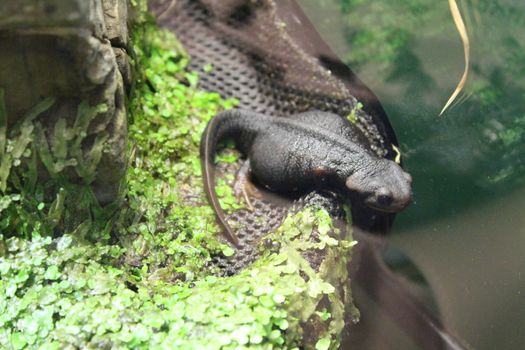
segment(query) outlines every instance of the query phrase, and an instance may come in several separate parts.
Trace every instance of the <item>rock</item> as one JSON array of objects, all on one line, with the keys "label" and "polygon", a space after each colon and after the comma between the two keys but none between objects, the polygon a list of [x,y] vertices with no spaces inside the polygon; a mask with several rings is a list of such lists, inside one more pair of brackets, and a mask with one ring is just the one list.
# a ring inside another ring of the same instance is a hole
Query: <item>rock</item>
[{"label": "rock", "polygon": [[33,106],[46,97],[54,97],[56,101],[53,107],[36,119],[45,129],[52,151],[55,140],[62,135],[55,135],[56,125],[63,118],[67,127],[73,128],[79,106],[83,103],[92,106],[103,106],[89,122],[87,130],[80,135],[75,135],[82,146],[82,154],[69,155],[77,160],[78,166],[70,165],[64,169],[64,173],[70,181],[90,184],[100,203],[105,204],[117,199],[119,184],[125,172],[126,154],[127,121],[124,92],[126,84],[130,84],[131,76],[126,48],[128,41],[127,12],[127,0],[2,0],[0,4],[0,88],[4,90],[8,114],[8,126],[14,125]]},{"label": "rock", "polygon": [[132,82],[132,76],[130,62],[130,58],[125,50],[121,48],[115,48],[114,46],[113,50],[116,58],[118,68],[122,76],[124,83],[125,87],[130,87]]},{"label": "rock", "polygon": [[128,14],[127,0],[105,0],[102,2],[106,26],[106,34],[112,45],[119,47],[126,47],[129,39],[127,22]]},{"label": "rock", "polygon": [[103,8],[100,0],[2,0],[0,3],[0,30],[27,29],[34,30],[40,28],[61,28],[88,29],[95,37],[102,38],[106,30]]}]

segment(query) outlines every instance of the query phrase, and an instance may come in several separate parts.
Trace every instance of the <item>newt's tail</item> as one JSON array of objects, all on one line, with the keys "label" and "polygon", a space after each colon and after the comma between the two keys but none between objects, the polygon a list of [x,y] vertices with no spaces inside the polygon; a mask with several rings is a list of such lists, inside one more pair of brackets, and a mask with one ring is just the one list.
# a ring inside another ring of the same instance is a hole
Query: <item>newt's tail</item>
[{"label": "newt's tail", "polygon": [[208,124],[201,139],[200,148],[201,161],[205,192],[210,203],[217,216],[220,225],[224,230],[223,235],[232,243],[236,246],[239,246],[239,241],[231,227],[227,222],[223,211],[220,205],[215,189],[214,160],[217,143],[224,139],[232,137],[235,138],[250,132],[250,128],[256,123],[256,117],[261,115],[251,112],[236,110],[227,110],[216,115]]}]

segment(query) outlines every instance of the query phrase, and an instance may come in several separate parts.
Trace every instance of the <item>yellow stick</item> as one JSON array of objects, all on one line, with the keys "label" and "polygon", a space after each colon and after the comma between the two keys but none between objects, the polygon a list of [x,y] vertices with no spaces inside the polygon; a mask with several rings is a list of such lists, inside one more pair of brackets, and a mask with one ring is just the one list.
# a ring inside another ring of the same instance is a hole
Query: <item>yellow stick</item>
[{"label": "yellow stick", "polygon": [[439,115],[442,115],[445,111],[451,104],[454,101],[465,85],[468,76],[470,55],[470,44],[466,28],[464,23],[459,9],[456,0],[449,0],[449,5],[451,13],[460,36],[463,43],[465,64],[465,68],[461,79],[456,88],[441,111]]}]

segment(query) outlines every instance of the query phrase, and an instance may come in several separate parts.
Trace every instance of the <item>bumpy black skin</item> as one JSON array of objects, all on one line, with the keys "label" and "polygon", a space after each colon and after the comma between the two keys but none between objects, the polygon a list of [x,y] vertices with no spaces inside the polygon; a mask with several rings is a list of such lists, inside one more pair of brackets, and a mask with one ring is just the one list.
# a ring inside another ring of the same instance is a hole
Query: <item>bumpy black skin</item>
[{"label": "bumpy black skin", "polygon": [[289,118],[275,117],[242,110],[230,110],[219,113],[208,125],[201,140],[201,153],[205,190],[228,239],[235,244],[239,243],[225,219],[219,204],[214,187],[213,162],[217,143],[227,138],[235,139],[238,149],[250,160],[251,172],[257,182],[274,191],[295,191],[319,188],[326,188],[342,195],[358,198],[368,207],[385,212],[398,212],[410,203],[412,195],[411,187],[412,177],[394,162],[379,157],[366,147],[366,139],[355,125],[335,114],[317,111],[298,114]]}]

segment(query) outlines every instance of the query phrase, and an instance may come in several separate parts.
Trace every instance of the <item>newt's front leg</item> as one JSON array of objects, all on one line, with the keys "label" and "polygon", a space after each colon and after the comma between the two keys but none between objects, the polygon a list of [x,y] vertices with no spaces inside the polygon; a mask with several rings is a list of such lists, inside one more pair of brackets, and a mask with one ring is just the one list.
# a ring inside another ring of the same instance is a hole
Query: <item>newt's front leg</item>
[{"label": "newt's front leg", "polygon": [[251,172],[250,161],[248,158],[241,167],[237,173],[236,179],[233,187],[234,193],[238,201],[240,201],[242,197],[247,205],[248,209],[251,211],[255,210],[251,202],[250,197],[260,198],[260,193],[252,182],[251,179]]}]

